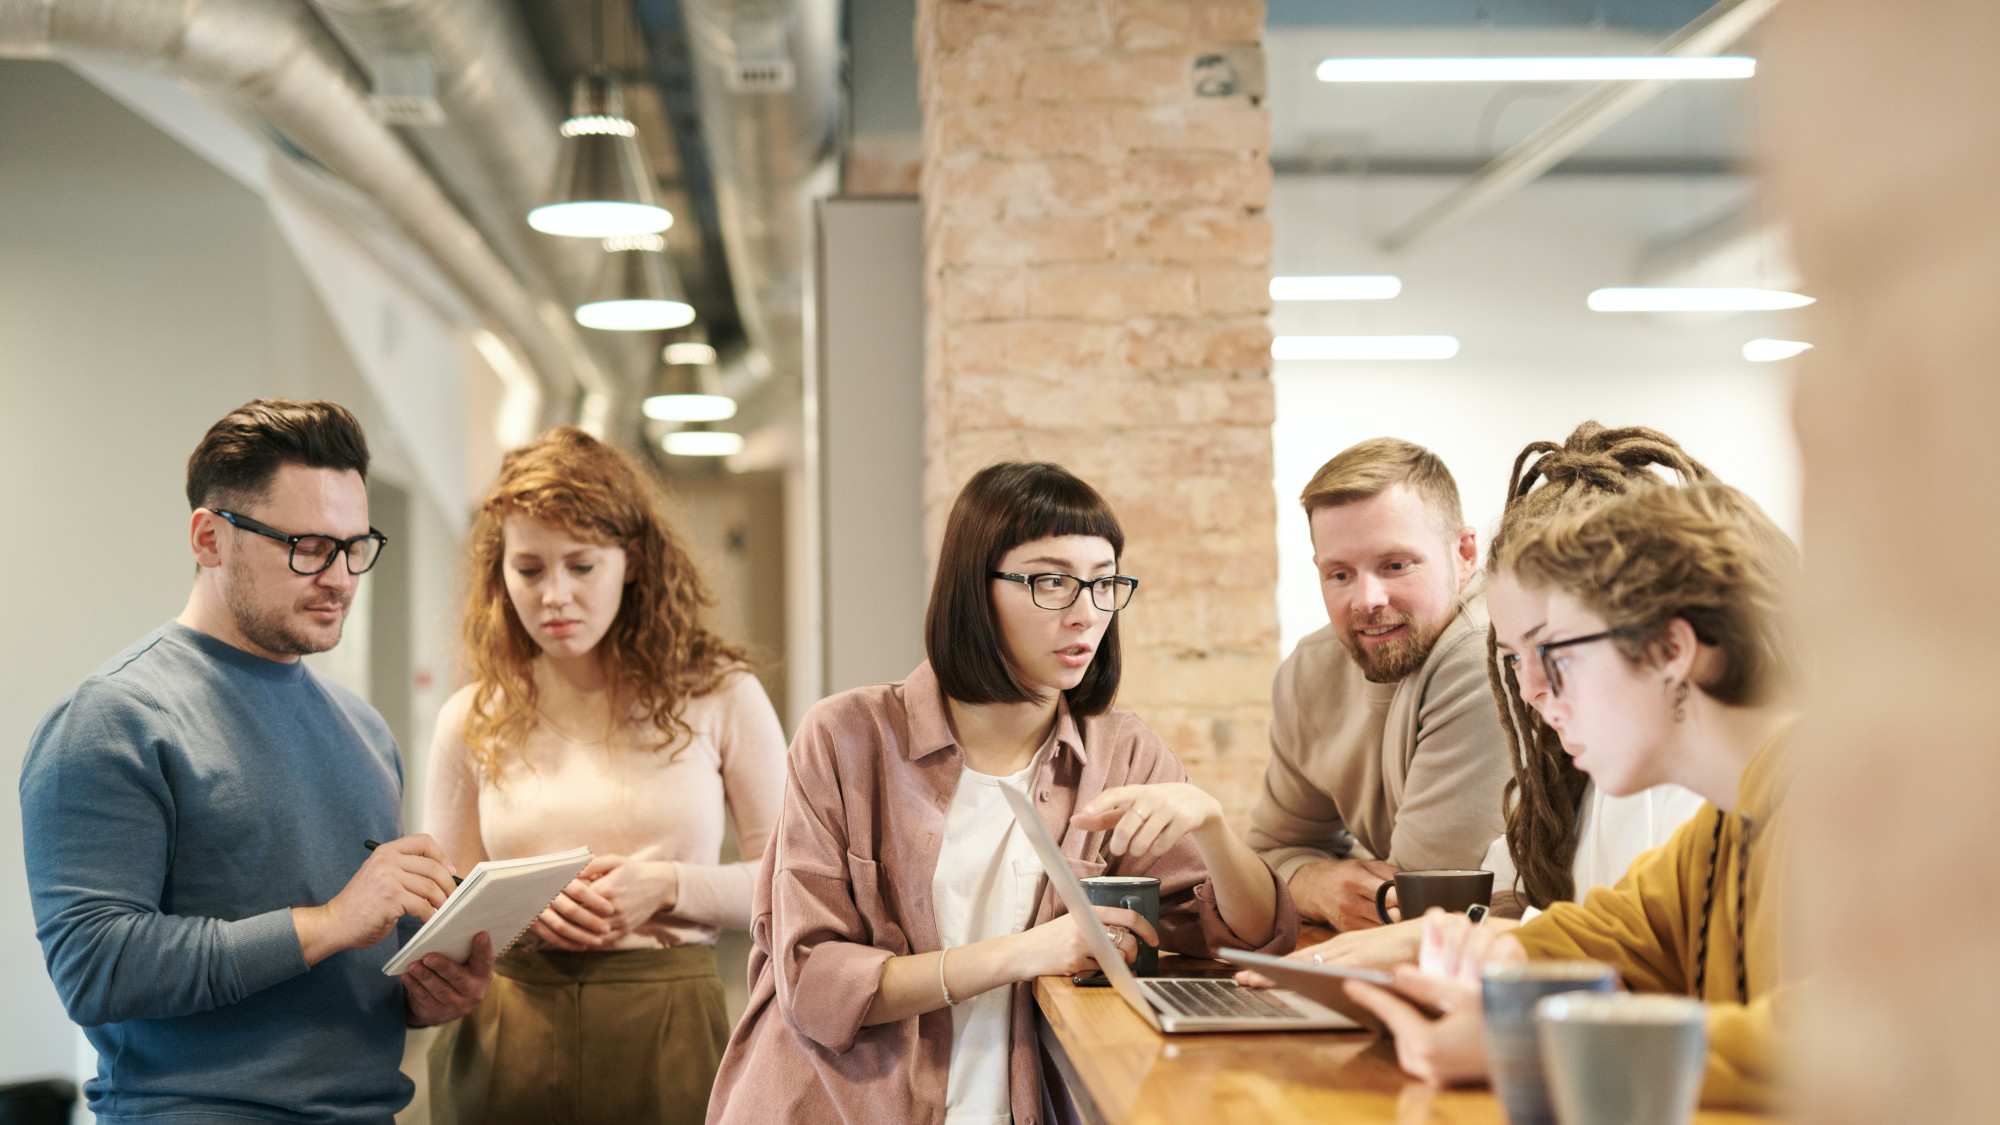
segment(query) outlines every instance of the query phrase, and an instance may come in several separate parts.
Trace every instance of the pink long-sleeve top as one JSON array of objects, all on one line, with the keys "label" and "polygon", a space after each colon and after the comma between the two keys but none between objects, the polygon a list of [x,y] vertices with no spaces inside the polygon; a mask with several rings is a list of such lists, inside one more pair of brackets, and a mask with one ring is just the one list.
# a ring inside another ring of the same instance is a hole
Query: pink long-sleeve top
[{"label": "pink long-sleeve top", "polygon": [[[711,693],[688,700],[681,715],[690,733],[674,746],[657,748],[658,734],[649,722],[636,722],[607,741],[578,741],[542,721],[508,760],[497,783],[473,759],[462,735],[475,688],[470,685],[453,696],[441,711],[429,764],[424,823],[462,873],[480,860],[516,858],[588,846],[598,855],[616,854],[677,864],[678,900],[623,937],[617,948],[652,948],[685,944],[713,944],[720,928],[743,929],[749,926],[755,868],[765,849],[781,798],[785,747],[780,721],[758,681],[748,671],[732,671]],[[742,861],[721,864],[725,806],[735,827]]]},{"label": "pink long-sleeve top", "polygon": [[[889,958],[940,949],[930,894],[948,808],[964,767],[935,674],[926,662],[902,682],[856,689],[823,700],[807,714],[791,746],[782,810],[755,885],[748,1009],[732,1035],[709,1104],[709,1125],[779,1121],[937,1123],[943,1118],[952,1034],[951,1010],[945,1006],[911,1019],[864,1028],[862,1022]],[[1157,876],[1161,881],[1161,935],[1164,949],[1207,956],[1224,946],[1288,953],[1296,943],[1299,917],[1286,889],[1273,874],[1279,911],[1271,940],[1255,945],[1230,930],[1217,911],[1205,866],[1187,837],[1158,859],[1106,856],[1109,834],[1070,827],[1071,813],[1106,789],[1128,784],[1185,782],[1186,770],[1159,737],[1131,713],[1114,710],[1076,723],[1065,704],[1059,708],[1052,752],[1043,754],[1030,792],[1078,877],[1108,874]],[[1012,1118],[1023,1125],[1041,1125],[1041,1094],[1031,981],[1012,986],[1010,1080]],[[1045,883],[1033,921],[1039,926],[1064,912],[1061,901]]]}]

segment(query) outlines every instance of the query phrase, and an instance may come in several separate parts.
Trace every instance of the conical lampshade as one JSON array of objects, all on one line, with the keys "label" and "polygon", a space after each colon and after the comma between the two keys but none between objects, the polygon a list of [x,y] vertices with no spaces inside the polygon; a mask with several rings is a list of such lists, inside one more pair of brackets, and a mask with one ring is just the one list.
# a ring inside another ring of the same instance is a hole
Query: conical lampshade
[{"label": "conical lampshade", "polygon": [[660,368],[655,381],[658,391],[642,401],[642,412],[649,418],[662,421],[701,422],[725,420],[737,414],[737,404],[733,399],[720,393],[720,379],[713,364],[677,364],[669,360]]},{"label": "conical lampshade", "polygon": [[562,125],[558,167],[546,204],[529,212],[528,223],[540,232],[570,237],[599,238],[654,233],[670,228],[674,217],[657,202],[652,175],[647,168],[636,135],[636,127],[626,115],[621,83],[608,73],[579,75],[573,88],[571,115]]},{"label": "conical lampshade", "polygon": [[604,330],[637,331],[676,328],[693,322],[696,311],[685,300],[666,258],[664,239],[653,233],[604,240],[605,254],[589,301],[575,309],[575,318],[582,326]]}]

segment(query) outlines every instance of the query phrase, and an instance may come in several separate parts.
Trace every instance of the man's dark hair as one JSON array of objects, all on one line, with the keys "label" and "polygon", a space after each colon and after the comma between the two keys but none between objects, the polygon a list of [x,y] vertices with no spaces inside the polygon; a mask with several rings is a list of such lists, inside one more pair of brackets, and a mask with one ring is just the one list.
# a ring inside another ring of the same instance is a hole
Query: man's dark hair
[{"label": "man's dark hair", "polygon": [[[1057,464],[1008,462],[982,469],[963,487],[948,518],[925,623],[926,652],[944,695],[968,704],[1033,702],[1036,696],[1009,665],[992,605],[990,576],[1006,553],[1021,544],[1046,537],[1079,535],[1103,538],[1121,555],[1125,536],[1107,502],[1089,485]],[[1115,699],[1121,670],[1118,618],[1114,615],[1081,682],[1065,694],[1072,714],[1080,719],[1105,712]]]},{"label": "man's dark hair", "polygon": [[211,426],[188,461],[185,489],[191,510],[215,506],[236,507],[262,497],[280,466],[289,462],[312,468],[354,470],[365,480],[370,457],[365,435],[358,421],[344,406],[322,400],[257,399],[241,405]]}]

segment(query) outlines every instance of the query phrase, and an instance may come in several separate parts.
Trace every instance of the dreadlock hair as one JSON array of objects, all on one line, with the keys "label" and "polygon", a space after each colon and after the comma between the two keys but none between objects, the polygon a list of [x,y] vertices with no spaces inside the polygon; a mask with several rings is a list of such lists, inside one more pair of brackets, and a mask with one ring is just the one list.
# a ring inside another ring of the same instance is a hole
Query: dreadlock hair
[{"label": "dreadlock hair", "polygon": [[[1507,845],[1521,882],[1518,891],[1529,905],[1542,909],[1575,896],[1573,865],[1582,800],[1589,779],[1562,748],[1558,735],[1523,701],[1516,673],[1499,658],[1496,632],[1489,627],[1487,646],[1489,679],[1507,736],[1513,773],[1504,790]],[[1661,481],[1660,469],[1675,475],[1681,485],[1713,480],[1715,475],[1664,433],[1645,427],[1608,428],[1586,420],[1560,444],[1540,440],[1527,445],[1514,461],[1504,508],[1491,541],[1487,566],[1489,579],[1500,576],[1509,543],[1527,538],[1559,514],[1589,507],[1628,492],[1636,485]]]}]

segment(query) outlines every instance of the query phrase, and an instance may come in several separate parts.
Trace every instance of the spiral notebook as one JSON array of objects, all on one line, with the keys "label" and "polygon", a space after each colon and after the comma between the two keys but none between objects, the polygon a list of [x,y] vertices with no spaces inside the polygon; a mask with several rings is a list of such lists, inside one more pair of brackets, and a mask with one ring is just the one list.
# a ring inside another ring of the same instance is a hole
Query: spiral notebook
[{"label": "spiral notebook", "polygon": [[568,852],[478,863],[431,918],[383,969],[384,975],[399,976],[428,953],[437,952],[460,964],[468,961],[475,936],[484,931],[492,936],[495,955],[503,954],[594,857],[586,846]]}]

